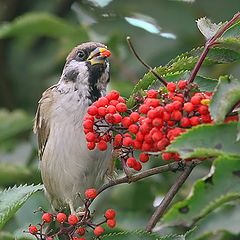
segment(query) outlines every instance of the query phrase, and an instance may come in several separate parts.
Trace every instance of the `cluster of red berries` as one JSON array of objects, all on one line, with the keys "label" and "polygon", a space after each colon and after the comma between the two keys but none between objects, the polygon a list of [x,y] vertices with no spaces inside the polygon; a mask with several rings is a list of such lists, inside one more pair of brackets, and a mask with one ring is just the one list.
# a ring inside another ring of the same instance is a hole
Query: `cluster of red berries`
[{"label": "cluster of red berries", "polygon": [[[187,129],[202,123],[212,123],[208,107],[212,93],[206,92],[194,92],[190,91],[187,81],[181,80],[177,84],[172,82],[168,83],[166,88],[158,90],[148,90],[138,106],[138,108],[133,110],[128,109],[124,99],[120,96],[118,92],[114,90],[104,97],[102,97],[91,106],[89,108],[83,124],[89,149],[92,150],[96,147],[102,151],[106,150],[108,146],[108,142],[113,142],[114,148],[121,148],[125,153],[125,158],[127,165],[137,171],[141,170],[143,163],[148,161],[151,152],[162,152],[162,157],[165,160],[179,160],[179,155],[176,153],[163,152],[166,148],[173,140]],[[141,150],[138,162],[133,155],[133,150]]]},{"label": "cluster of red berries", "polygon": [[[107,209],[104,214],[105,220],[98,224],[94,224],[90,222],[92,216],[86,216],[90,213],[87,209],[85,214],[81,218],[74,214],[67,216],[65,213],[61,212],[54,214],[49,213],[42,210],[42,222],[38,227],[34,225],[29,225],[28,232],[33,235],[38,239],[54,240],[55,237],[68,233],[72,240],[87,240],[84,236],[87,231],[86,227],[91,225],[91,229],[93,229],[94,236],[98,237],[103,234],[105,230],[102,225],[106,223],[109,228],[114,228],[116,225],[116,214],[115,210],[111,209]],[[44,226],[52,222],[57,222],[59,225],[59,231],[56,233],[50,235],[44,232]],[[97,195],[96,189],[92,188],[85,191],[86,202],[94,199]]]}]

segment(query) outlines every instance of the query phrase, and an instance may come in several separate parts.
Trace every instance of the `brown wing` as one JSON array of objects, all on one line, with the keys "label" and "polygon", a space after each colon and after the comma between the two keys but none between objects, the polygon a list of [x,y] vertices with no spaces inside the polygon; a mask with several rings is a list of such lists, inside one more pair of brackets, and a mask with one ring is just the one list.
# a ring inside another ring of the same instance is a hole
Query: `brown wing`
[{"label": "brown wing", "polygon": [[50,117],[52,109],[52,105],[54,100],[54,89],[56,88],[56,84],[48,89],[42,94],[42,98],[40,99],[38,107],[35,118],[33,130],[37,135],[38,136],[38,140],[39,156],[40,160],[42,160],[43,153],[47,142],[50,131]]}]

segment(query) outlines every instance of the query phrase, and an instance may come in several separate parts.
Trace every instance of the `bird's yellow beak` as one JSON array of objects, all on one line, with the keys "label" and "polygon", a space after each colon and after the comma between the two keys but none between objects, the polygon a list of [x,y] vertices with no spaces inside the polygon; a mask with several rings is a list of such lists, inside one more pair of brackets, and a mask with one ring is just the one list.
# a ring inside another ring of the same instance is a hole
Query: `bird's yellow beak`
[{"label": "bird's yellow beak", "polygon": [[108,49],[99,47],[97,48],[93,51],[90,54],[87,60],[92,64],[90,65],[98,64],[96,63],[103,64],[105,62],[106,58],[110,57],[111,56],[111,52]]}]

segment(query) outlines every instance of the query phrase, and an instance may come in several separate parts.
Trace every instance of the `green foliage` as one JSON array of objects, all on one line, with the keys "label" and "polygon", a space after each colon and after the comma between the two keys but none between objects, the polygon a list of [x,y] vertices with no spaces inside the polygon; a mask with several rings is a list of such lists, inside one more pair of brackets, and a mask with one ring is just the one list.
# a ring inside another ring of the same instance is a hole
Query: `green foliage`
[{"label": "green foliage", "polygon": [[17,18],[13,22],[2,24],[0,27],[0,38],[17,37],[30,37],[46,36],[56,38],[67,36],[67,38],[72,38],[76,39],[76,38],[80,41],[86,37],[87,37],[87,33],[82,27],[71,24],[67,22],[62,19],[50,14],[44,13],[28,13]]},{"label": "green foliage", "polygon": [[226,77],[221,77],[217,86],[214,92],[214,94],[211,100],[210,105],[210,110],[211,116],[214,120],[216,122],[223,122],[226,116],[240,100],[240,80],[236,79],[232,77],[224,76]]},{"label": "green foliage", "polygon": [[186,159],[187,158],[205,158],[214,156],[225,155],[240,156],[240,142],[236,142],[236,138],[237,122],[233,122],[229,123],[210,125],[200,125],[191,129],[184,133],[175,140],[172,144],[167,147],[167,151],[174,152],[178,152],[182,158]]},{"label": "green foliage", "polygon": [[141,230],[137,231],[131,232],[124,231],[126,232],[116,232],[107,234],[102,237],[103,240],[112,240],[110,239],[119,240],[137,240],[141,239],[148,240],[185,240],[185,237],[182,235],[170,235],[159,237],[159,235],[152,233],[145,232]]},{"label": "green foliage", "polygon": [[33,118],[27,114],[27,113],[21,110],[16,110],[12,112],[7,111],[2,109],[1,111],[0,109],[0,133],[1,131],[0,138],[0,144],[1,144],[7,140],[14,137],[19,134],[31,129],[32,128]]},{"label": "green foliage", "polygon": [[38,191],[43,189],[43,185],[29,185],[31,186],[25,185],[20,185],[22,186],[10,188],[0,192],[0,200],[1,198],[0,205],[0,230],[5,224],[16,212],[27,200],[32,194]]},{"label": "green foliage", "polygon": [[202,239],[210,239],[212,233],[215,234],[218,232],[225,231],[230,232],[235,235],[240,233],[239,217],[240,215],[240,207],[239,202],[235,202],[235,203],[224,204],[210,213],[203,219],[201,220],[196,224],[197,226],[194,231],[191,232],[186,239],[197,239],[195,240]]},{"label": "green foliage", "polygon": [[192,226],[195,222],[204,217],[222,204],[230,201],[237,198],[240,198],[240,179],[239,175],[240,171],[240,163],[239,165],[240,158],[230,157],[226,157],[222,156],[215,160],[212,168],[209,175],[205,178],[198,180],[194,186],[188,198],[184,200],[173,205],[169,210],[164,216],[162,220],[161,224],[176,225]]}]

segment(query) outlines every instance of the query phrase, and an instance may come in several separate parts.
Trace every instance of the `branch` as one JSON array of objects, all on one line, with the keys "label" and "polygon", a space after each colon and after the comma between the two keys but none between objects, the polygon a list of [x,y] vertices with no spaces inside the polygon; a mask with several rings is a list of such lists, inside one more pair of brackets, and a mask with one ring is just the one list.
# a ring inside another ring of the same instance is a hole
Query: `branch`
[{"label": "branch", "polygon": [[176,180],[162,201],[153,214],[148,223],[146,227],[146,231],[151,232],[152,230],[155,226],[164,213],[166,209],[169,205],[177,193],[178,191],[186,180],[197,163],[193,162],[189,163],[191,164],[186,165],[186,166],[184,170],[181,174]]},{"label": "branch", "polygon": [[[110,181],[102,186],[98,191],[98,195],[102,192],[111,187],[117,185],[121,184],[126,183],[136,182],[137,181],[148,177],[153,175],[165,172],[171,171],[175,171],[179,170],[183,168],[185,164],[183,161],[179,161],[181,162],[175,162],[171,163],[161,166],[146,170],[140,173],[137,173],[129,177],[125,176],[121,178],[113,180]],[[196,165],[202,162],[203,161],[196,161],[195,160],[194,165]]]},{"label": "branch", "polygon": [[193,69],[190,76],[188,80],[188,84],[193,82],[200,68],[208,53],[211,47],[215,45],[218,38],[222,36],[222,34],[238,20],[240,19],[240,12],[239,12],[235,14],[232,19],[225,24],[215,35],[206,42],[204,49],[201,55]]},{"label": "branch", "polygon": [[152,73],[164,86],[167,86],[167,81],[154,70],[153,68],[143,61],[137,53],[133,46],[132,41],[131,43],[131,39],[128,35],[127,40],[129,47],[137,59]]}]

